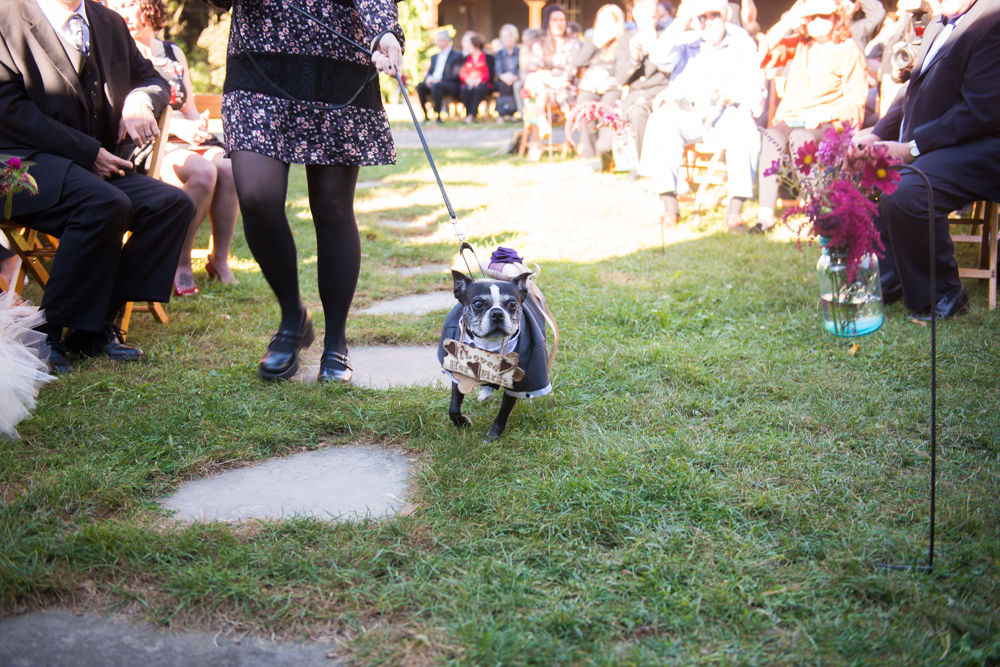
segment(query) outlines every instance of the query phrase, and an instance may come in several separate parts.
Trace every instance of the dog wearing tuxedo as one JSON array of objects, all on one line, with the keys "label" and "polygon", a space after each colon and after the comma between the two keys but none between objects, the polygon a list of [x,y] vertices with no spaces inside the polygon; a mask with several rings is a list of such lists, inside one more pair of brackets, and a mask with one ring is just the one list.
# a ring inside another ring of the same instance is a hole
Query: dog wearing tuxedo
[{"label": "dog wearing tuxedo", "polygon": [[502,436],[518,398],[529,399],[547,395],[552,389],[549,379],[549,359],[546,346],[544,305],[529,289],[530,271],[509,279],[484,279],[474,281],[461,272],[453,271],[454,294],[458,302],[446,319],[439,344],[438,356],[452,382],[452,389],[449,416],[455,427],[468,427],[473,422],[461,412],[465,395],[474,385],[480,385],[479,402],[487,401],[500,385],[489,381],[496,377],[482,372],[478,363],[467,363],[463,369],[477,377],[447,371],[449,361],[463,355],[459,348],[467,346],[499,355],[497,371],[509,374],[514,379],[510,387],[503,387],[503,395],[498,413],[486,436],[486,441],[496,441]]}]

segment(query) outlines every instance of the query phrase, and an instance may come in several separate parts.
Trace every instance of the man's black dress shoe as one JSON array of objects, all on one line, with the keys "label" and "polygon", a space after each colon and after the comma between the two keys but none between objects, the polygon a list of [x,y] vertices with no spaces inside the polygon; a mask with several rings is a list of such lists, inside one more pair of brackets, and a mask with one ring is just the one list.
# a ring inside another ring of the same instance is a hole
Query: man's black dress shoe
[{"label": "man's black dress shoe", "polygon": [[45,338],[43,345],[43,351],[48,354],[47,362],[50,374],[57,375],[73,372],[73,368],[67,357],[67,349],[60,338],[51,334]]},{"label": "man's black dress shoe", "polygon": [[139,361],[145,356],[140,348],[124,344],[124,337],[125,333],[111,322],[106,322],[100,332],[93,332],[78,330],[72,331],[67,337],[65,343],[68,350],[80,356],[106,358],[115,361]]},{"label": "man's black dress shoe", "polygon": [[299,350],[310,347],[315,337],[311,317],[307,309],[304,315],[302,323],[298,330],[280,329],[272,338],[264,355],[259,364],[259,375],[264,381],[287,380],[294,376],[298,369],[299,361],[298,356]]},{"label": "man's black dress shoe", "polygon": [[324,352],[321,362],[318,377],[320,383],[333,381],[350,382],[353,369],[348,355],[341,354],[335,351],[329,350]]},{"label": "man's black dress shoe", "polygon": [[[951,297],[946,297],[939,300],[935,307],[937,320],[947,319],[961,315],[965,313],[969,310],[970,300],[967,292],[963,286],[956,294]],[[931,322],[931,308],[928,307],[916,312],[911,312],[910,319],[919,322]]]}]

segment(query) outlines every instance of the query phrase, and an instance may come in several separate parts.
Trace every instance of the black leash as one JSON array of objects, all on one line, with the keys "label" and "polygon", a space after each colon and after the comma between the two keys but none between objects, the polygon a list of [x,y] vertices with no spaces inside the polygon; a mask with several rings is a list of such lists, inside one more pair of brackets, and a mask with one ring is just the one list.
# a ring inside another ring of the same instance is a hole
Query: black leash
[{"label": "black leash", "polygon": [[[380,32],[374,39],[370,49],[349,38],[332,26],[298,7],[290,0],[286,0],[286,4],[289,9],[328,31],[338,38],[366,54],[368,63],[364,82],[346,103],[338,104],[315,103],[299,100],[282,88],[267,75],[243,46],[242,34],[240,39],[241,51],[265,82],[287,99],[309,108],[325,111],[339,110],[351,105],[366,88],[378,79],[378,72],[374,70],[372,59],[383,36],[394,33],[388,30]],[[455,235],[460,243],[459,253],[467,267],[470,277],[474,273],[465,255],[466,250],[471,252],[481,273],[486,276],[473,247],[466,241],[466,235],[459,229],[457,216],[451,204],[419,123],[400,73],[397,68],[395,78],[400,88],[421,142],[422,146],[438,185],[455,231]]]}]

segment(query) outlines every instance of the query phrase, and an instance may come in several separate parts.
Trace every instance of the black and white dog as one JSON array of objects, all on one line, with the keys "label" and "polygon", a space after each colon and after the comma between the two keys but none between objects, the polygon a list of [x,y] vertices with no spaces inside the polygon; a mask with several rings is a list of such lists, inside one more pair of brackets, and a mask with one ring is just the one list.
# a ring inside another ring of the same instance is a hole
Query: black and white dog
[{"label": "black and white dog", "polygon": [[[439,361],[443,362],[446,354],[444,344],[446,339],[456,340],[481,349],[504,354],[517,353],[520,359],[519,366],[524,373],[522,378],[514,383],[513,389],[505,389],[499,411],[487,435],[487,440],[498,441],[504,430],[518,398],[530,399],[546,395],[551,391],[545,335],[545,321],[541,304],[529,291],[527,281],[531,273],[524,273],[510,280],[483,279],[475,281],[459,271],[452,271],[455,297],[459,302],[448,315],[444,325],[438,351]],[[471,420],[461,412],[464,396],[459,389],[459,380],[445,370],[453,382],[449,415],[456,427],[471,426]],[[498,386],[482,386],[479,395],[480,402],[487,400]]]}]

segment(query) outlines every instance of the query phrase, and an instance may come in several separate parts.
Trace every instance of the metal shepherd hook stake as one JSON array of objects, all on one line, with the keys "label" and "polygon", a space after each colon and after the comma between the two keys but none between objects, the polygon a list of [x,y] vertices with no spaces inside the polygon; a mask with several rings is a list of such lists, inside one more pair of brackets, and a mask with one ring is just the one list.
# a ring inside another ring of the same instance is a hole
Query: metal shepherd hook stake
[{"label": "metal shepherd hook stake", "polygon": [[876,568],[900,570],[913,569],[926,572],[933,572],[935,548],[936,473],[936,306],[936,264],[933,194],[931,183],[925,173],[911,165],[903,165],[900,170],[909,170],[923,178],[927,192],[928,203],[930,278],[931,342],[931,410],[930,439],[931,459],[930,482],[929,548],[927,565],[916,565],[875,563]]}]

